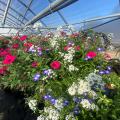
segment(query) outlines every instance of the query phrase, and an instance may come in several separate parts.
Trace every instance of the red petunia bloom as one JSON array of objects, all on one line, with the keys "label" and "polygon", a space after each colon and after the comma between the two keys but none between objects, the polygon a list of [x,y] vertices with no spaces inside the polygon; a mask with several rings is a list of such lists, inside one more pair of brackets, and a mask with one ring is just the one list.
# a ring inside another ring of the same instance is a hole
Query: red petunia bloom
[{"label": "red petunia bloom", "polygon": [[19,44],[15,43],[17,44],[13,44],[12,47],[14,49],[18,49],[19,48]]},{"label": "red petunia bloom", "polygon": [[0,74],[2,74],[3,75],[6,71],[8,67],[6,66],[2,66],[4,67],[0,68]]},{"label": "red petunia bloom", "polygon": [[58,70],[59,68],[60,70],[61,65],[62,64],[58,61],[53,61],[50,65],[52,69]]},{"label": "red petunia bloom", "polygon": [[7,49],[0,52],[0,57],[3,57],[7,55],[10,55],[10,53]]},{"label": "red petunia bloom", "polygon": [[29,48],[34,44],[30,42],[27,42],[25,43],[24,44],[25,47],[29,47]]},{"label": "red petunia bloom", "polygon": [[75,49],[76,51],[80,51],[80,46],[79,45],[75,47]]},{"label": "red petunia bloom", "polygon": [[15,61],[16,57],[17,56],[7,55],[4,60],[3,63],[4,64],[11,64]]},{"label": "red petunia bloom", "polygon": [[68,51],[68,49],[72,46],[65,46],[64,49],[64,51]]},{"label": "red petunia bloom", "polygon": [[38,62],[34,61],[32,64],[32,67],[37,67],[38,66]]},{"label": "red petunia bloom", "polygon": [[86,55],[88,58],[92,58],[96,57],[97,54],[93,51],[89,51]]},{"label": "red petunia bloom", "polygon": [[26,35],[22,35],[24,36],[20,37],[20,41],[23,41],[27,39],[27,36]]}]

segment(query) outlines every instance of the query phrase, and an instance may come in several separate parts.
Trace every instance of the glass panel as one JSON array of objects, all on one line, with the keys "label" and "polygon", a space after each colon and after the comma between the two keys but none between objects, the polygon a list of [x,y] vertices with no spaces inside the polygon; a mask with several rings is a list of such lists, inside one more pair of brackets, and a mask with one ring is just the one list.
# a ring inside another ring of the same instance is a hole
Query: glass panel
[{"label": "glass panel", "polygon": [[12,0],[10,7],[11,7],[23,15],[26,9],[27,8],[23,6],[25,5],[23,5],[17,0]]},{"label": "glass panel", "polygon": [[70,24],[73,23],[79,22],[83,20],[89,19],[95,17],[103,16],[108,15],[113,13],[114,9],[116,9],[118,7],[119,3],[119,1],[117,0],[92,0],[92,3],[91,0],[81,0],[77,1],[76,3],[74,3],[71,5],[61,10],[62,13]]},{"label": "glass panel", "polygon": [[64,23],[60,16],[59,16],[57,12],[56,12],[52,14],[51,14],[41,20],[46,24],[46,25],[52,27],[56,27],[60,25],[64,25]]},{"label": "glass panel", "polygon": [[30,8],[32,9],[30,10],[32,10],[37,14],[42,10],[49,5],[49,4],[48,0],[33,0],[33,2]]}]

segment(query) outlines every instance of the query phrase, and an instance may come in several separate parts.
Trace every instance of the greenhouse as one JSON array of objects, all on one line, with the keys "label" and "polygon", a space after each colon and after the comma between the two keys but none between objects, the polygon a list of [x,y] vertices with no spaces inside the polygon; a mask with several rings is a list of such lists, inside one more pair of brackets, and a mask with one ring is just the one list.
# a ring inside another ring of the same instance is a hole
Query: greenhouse
[{"label": "greenhouse", "polygon": [[120,120],[120,0],[0,0],[0,120]]}]

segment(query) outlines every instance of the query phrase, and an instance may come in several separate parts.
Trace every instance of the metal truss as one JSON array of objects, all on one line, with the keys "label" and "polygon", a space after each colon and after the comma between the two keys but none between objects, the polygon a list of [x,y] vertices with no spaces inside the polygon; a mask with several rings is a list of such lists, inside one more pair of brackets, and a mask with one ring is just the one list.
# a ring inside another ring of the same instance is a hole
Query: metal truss
[{"label": "metal truss", "polygon": [[[36,13],[35,13],[30,9],[31,3],[32,5],[33,0],[31,0],[28,6],[20,0],[18,0],[23,6],[27,8],[23,16],[22,22],[23,21],[28,11],[32,13],[34,17],[35,15],[36,17]],[[48,26],[41,20],[40,21],[44,26]]]},{"label": "metal truss", "polygon": [[10,5],[11,1],[12,0],[8,0],[6,8],[4,14],[2,22],[3,26],[5,23],[6,19]]}]

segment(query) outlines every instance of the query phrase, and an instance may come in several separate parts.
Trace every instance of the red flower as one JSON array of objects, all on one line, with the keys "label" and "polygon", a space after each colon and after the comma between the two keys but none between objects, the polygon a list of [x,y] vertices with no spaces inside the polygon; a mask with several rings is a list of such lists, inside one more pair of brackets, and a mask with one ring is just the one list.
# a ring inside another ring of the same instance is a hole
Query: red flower
[{"label": "red flower", "polygon": [[3,63],[4,64],[10,64],[14,62],[16,58],[16,57],[11,55],[7,55],[4,60]]},{"label": "red flower", "polygon": [[53,61],[50,65],[52,69],[56,69],[54,70],[60,69],[61,65],[62,64],[58,61]]},{"label": "red flower", "polygon": [[75,50],[78,51],[80,50],[80,46],[79,45],[75,47]]},{"label": "red flower", "polygon": [[31,42],[27,42],[23,44],[25,45],[23,46],[27,47],[31,47],[33,44]]},{"label": "red flower", "polygon": [[7,55],[10,55],[10,53],[7,49],[0,52],[0,57],[3,57]]},{"label": "red flower", "polygon": [[0,68],[0,74],[4,74],[6,72],[7,68],[6,66],[2,66],[4,67]]},{"label": "red flower", "polygon": [[38,61],[37,63],[36,61],[32,63],[32,67],[37,67],[38,65]]},{"label": "red flower", "polygon": [[15,49],[19,48],[19,44],[15,43],[17,44],[13,44],[12,47],[14,49]]},{"label": "red flower", "polygon": [[95,52],[91,51],[90,51],[85,55],[89,58],[92,58],[96,57],[97,54]]},{"label": "red flower", "polygon": [[15,36],[14,35],[13,40],[19,40],[19,36]]},{"label": "red flower", "polygon": [[69,46],[65,46],[64,49],[64,51],[69,51],[67,50],[71,47]]},{"label": "red flower", "polygon": [[22,35],[24,36],[20,37],[20,41],[23,41],[27,39],[27,36],[26,35]]}]

